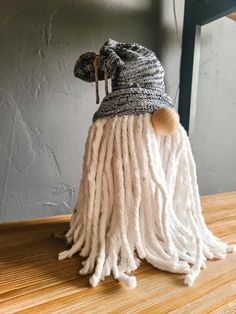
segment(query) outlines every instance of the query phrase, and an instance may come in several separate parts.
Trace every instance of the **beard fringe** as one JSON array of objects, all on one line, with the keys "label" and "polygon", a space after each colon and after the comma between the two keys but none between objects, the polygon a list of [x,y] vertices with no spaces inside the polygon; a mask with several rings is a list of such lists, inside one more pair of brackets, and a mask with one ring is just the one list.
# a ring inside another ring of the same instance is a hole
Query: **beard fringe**
[{"label": "beard fringe", "polygon": [[73,243],[71,248],[59,254],[60,260],[71,256],[77,252],[85,258],[80,274],[93,274],[90,278],[90,284],[95,287],[103,279],[111,274],[117,279],[125,283],[130,287],[136,287],[136,277],[127,275],[139,267],[140,259],[144,259],[158,269],[175,273],[186,273],[184,281],[186,285],[191,286],[202,268],[206,268],[206,260],[214,258],[224,258],[227,252],[235,251],[235,246],[225,244],[213,235],[206,225],[202,213],[197,182],[195,165],[188,137],[182,125],[176,134],[168,136],[157,136],[151,124],[151,115],[147,113],[143,115],[97,119],[90,128],[86,144],[84,157],[83,172],[75,211],[72,215],[70,222],[70,228],[66,235],[68,242]]}]

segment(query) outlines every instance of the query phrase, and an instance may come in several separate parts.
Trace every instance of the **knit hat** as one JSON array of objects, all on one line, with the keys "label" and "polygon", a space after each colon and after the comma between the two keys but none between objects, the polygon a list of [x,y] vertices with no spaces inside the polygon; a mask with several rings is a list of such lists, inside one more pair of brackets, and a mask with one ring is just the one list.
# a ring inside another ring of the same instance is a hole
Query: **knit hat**
[{"label": "knit hat", "polygon": [[[163,107],[173,107],[171,99],[165,92],[164,75],[164,71],[160,62],[157,58],[154,52],[136,43],[131,44],[121,43],[109,38],[100,49],[99,60],[99,66],[97,76],[97,80],[103,80],[106,76],[111,79],[112,90],[102,101],[98,109],[93,116],[93,122],[99,118],[127,115],[136,115],[153,112],[157,109]],[[88,52],[81,55],[76,64],[74,70],[75,76],[87,82],[94,82],[96,78],[94,63],[96,60],[96,54],[93,52]]]}]

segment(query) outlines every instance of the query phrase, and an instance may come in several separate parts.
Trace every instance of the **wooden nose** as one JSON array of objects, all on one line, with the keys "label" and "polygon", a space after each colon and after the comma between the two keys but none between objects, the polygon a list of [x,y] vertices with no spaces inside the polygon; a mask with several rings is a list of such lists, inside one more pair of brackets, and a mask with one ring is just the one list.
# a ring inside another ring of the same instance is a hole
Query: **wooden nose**
[{"label": "wooden nose", "polygon": [[151,116],[151,120],[153,127],[158,135],[171,135],[175,133],[178,129],[179,125],[179,116],[176,111],[171,108],[160,108],[153,112]]}]

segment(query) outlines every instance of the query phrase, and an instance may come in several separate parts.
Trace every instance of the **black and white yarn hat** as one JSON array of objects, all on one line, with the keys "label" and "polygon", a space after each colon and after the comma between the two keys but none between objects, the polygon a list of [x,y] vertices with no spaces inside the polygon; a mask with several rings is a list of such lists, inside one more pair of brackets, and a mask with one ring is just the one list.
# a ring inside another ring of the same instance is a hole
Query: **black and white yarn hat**
[{"label": "black and white yarn hat", "polygon": [[120,43],[109,38],[100,49],[99,60],[99,65],[96,73],[94,65],[98,56],[93,52],[89,52],[82,54],[76,63],[74,70],[75,76],[87,82],[93,82],[96,80],[103,80],[107,77],[112,79],[112,90],[102,101],[98,109],[93,116],[93,122],[99,118],[126,115],[136,115],[154,112],[156,109],[164,107],[173,107],[171,99],[165,92],[164,75],[164,71],[160,62],[157,58],[154,52],[136,43],[132,44]]}]

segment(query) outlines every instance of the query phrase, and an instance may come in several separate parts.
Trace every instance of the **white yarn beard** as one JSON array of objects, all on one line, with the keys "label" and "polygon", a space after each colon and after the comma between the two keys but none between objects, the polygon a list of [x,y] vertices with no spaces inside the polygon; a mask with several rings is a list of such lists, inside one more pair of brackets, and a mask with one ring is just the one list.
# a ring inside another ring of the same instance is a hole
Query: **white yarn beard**
[{"label": "white yarn beard", "polygon": [[127,275],[139,266],[140,259],[145,259],[158,269],[175,273],[185,273],[185,285],[191,286],[202,268],[206,268],[206,260],[214,258],[224,258],[227,252],[235,251],[235,246],[225,244],[215,237],[205,224],[202,213],[197,182],[195,165],[188,137],[181,125],[178,132],[171,136],[157,136],[152,126],[149,114],[135,116],[127,116],[99,119],[91,126],[86,144],[84,159],[83,173],[76,209],[71,218],[69,231],[66,236],[68,241],[74,244],[70,249],[59,254],[59,260],[69,257],[79,251],[81,256],[86,257],[79,274],[93,274],[90,278],[90,284],[95,287],[103,279],[111,274],[117,279],[124,282],[131,287],[136,287],[136,277]]}]

